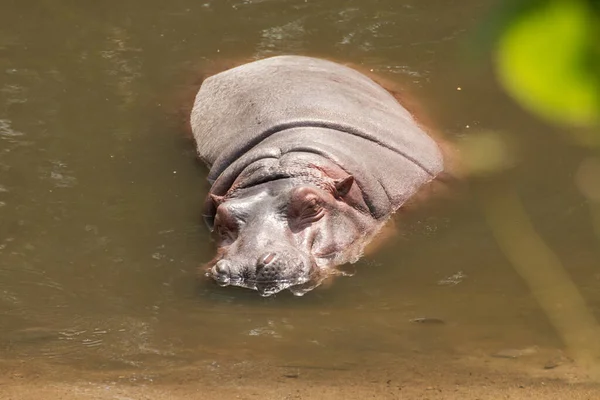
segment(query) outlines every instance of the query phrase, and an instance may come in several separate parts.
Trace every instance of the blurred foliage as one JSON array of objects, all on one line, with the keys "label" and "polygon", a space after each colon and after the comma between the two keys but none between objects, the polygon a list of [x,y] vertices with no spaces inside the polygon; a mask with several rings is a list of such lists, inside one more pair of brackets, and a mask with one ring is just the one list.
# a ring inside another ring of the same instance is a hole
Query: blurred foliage
[{"label": "blurred foliage", "polygon": [[593,128],[600,126],[600,0],[500,0],[499,7],[495,9],[485,28],[493,41],[495,52],[495,64],[500,81],[509,94],[527,109],[551,122]]},{"label": "blurred foliage", "polygon": [[[483,48],[493,47],[495,68],[502,85],[509,94],[526,109],[549,122],[580,128],[569,130],[581,144],[600,147],[600,0],[498,0],[498,6],[487,21],[479,37],[483,39]],[[600,328],[594,311],[588,307],[584,298],[557,256],[537,232],[525,209],[514,186],[506,182],[495,185],[492,190],[480,190],[481,203],[489,225],[503,252],[526,283],[574,358],[587,367],[591,376],[600,381]],[[486,166],[509,165],[495,160],[506,159],[512,148],[506,145],[505,135],[481,137],[463,152],[472,161],[465,163],[473,172],[481,174],[489,171],[480,167],[484,160]],[[583,161],[575,177],[575,182],[582,194],[588,199],[591,220],[600,239],[600,159],[596,156]]]}]

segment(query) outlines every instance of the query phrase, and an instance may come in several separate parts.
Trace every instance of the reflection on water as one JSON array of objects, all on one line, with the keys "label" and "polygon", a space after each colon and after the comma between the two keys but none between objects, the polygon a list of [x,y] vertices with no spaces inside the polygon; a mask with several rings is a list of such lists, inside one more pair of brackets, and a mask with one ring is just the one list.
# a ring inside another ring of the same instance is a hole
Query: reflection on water
[{"label": "reflection on water", "polygon": [[0,17],[0,345],[6,360],[31,360],[90,370],[121,371],[147,376],[197,363],[210,372],[219,365],[266,360],[277,367],[309,367],[351,371],[433,356],[437,362],[478,359],[482,365],[494,358],[514,359],[541,371],[561,356],[559,339],[523,283],[498,248],[474,199],[466,196],[455,202],[440,202],[398,215],[400,234],[391,245],[357,265],[355,277],[343,278],[300,299],[286,294],[266,300],[249,291],[219,288],[194,278],[197,266],[211,258],[212,246],[200,216],[200,205],[207,190],[206,171],[195,162],[192,145],[182,138],[178,120],[170,113],[173,90],[192,66],[219,59],[256,58],[285,53],[318,54],[367,66],[385,77],[403,82],[420,100],[443,131],[453,137],[468,135],[470,130],[493,129],[515,132],[519,136],[520,164],[508,177],[521,193],[534,224],[561,259],[596,315],[600,308],[597,242],[590,224],[586,199],[579,194],[572,178],[585,155],[515,108],[499,91],[482,61],[477,66],[461,52],[461,43],[487,2],[404,1],[281,0],[100,2],[7,2]]}]

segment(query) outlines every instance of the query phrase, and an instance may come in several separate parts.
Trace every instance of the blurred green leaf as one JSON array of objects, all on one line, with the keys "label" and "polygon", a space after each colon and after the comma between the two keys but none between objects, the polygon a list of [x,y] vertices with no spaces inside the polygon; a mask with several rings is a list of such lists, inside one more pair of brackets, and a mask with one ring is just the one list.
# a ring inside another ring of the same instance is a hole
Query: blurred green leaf
[{"label": "blurred green leaf", "polygon": [[497,52],[497,67],[501,82],[509,93],[527,108],[543,117],[554,121],[579,125],[596,125],[600,120],[600,66],[598,26],[600,19],[595,0],[563,0],[525,1],[520,4],[529,3],[527,7],[521,7],[520,12],[514,13],[505,23],[499,38]]}]

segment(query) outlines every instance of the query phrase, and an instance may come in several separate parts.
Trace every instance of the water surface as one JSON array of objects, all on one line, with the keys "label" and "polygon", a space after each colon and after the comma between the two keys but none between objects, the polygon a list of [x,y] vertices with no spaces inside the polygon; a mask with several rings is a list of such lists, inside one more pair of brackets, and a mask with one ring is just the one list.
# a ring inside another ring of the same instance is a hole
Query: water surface
[{"label": "water surface", "polygon": [[[282,371],[297,368],[346,371],[346,379],[358,379],[365,370],[391,369],[418,360],[432,366],[451,360],[473,360],[483,366],[502,351],[521,349],[526,364],[539,371],[563,346],[524,283],[498,248],[473,195],[455,202],[439,203],[399,215],[400,234],[383,251],[356,264],[353,278],[342,278],[299,299],[287,293],[263,300],[252,291],[220,288],[195,278],[197,267],[211,258],[213,247],[201,218],[201,202],[207,191],[206,170],[197,163],[176,115],[178,91],[206,62],[264,57],[279,54],[316,54],[360,65],[406,85],[444,134],[455,139],[476,130],[502,130],[519,136],[521,163],[507,178],[518,188],[537,230],[558,254],[596,315],[600,312],[598,242],[591,227],[586,203],[572,179],[585,153],[517,108],[497,87],[487,61],[465,52],[465,41],[491,1],[335,0],[104,1],[100,2],[5,0],[0,15],[0,347],[4,360],[51,366],[59,379],[102,372],[122,379],[151,381],[165,372],[201,365],[210,381],[220,366],[259,362]],[[423,317],[441,319],[444,324],[410,322]]]}]

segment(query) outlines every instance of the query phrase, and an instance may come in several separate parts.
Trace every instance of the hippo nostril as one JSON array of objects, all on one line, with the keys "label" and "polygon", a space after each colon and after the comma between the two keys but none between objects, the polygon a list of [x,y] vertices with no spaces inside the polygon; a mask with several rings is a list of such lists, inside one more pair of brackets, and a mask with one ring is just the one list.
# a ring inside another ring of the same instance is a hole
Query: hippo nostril
[{"label": "hippo nostril", "polygon": [[220,285],[225,286],[230,283],[230,270],[231,272],[230,266],[228,262],[224,260],[219,260],[213,268],[213,277]]},{"label": "hippo nostril", "polygon": [[229,263],[225,260],[221,260],[216,263],[215,268],[215,273],[221,275],[229,274],[230,272],[230,268]]},{"label": "hippo nostril", "polygon": [[276,256],[276,254],[274,253],[269,253],[260,258],[259,264],[266,265],[270,264],[271,263],[275,260]]}]

